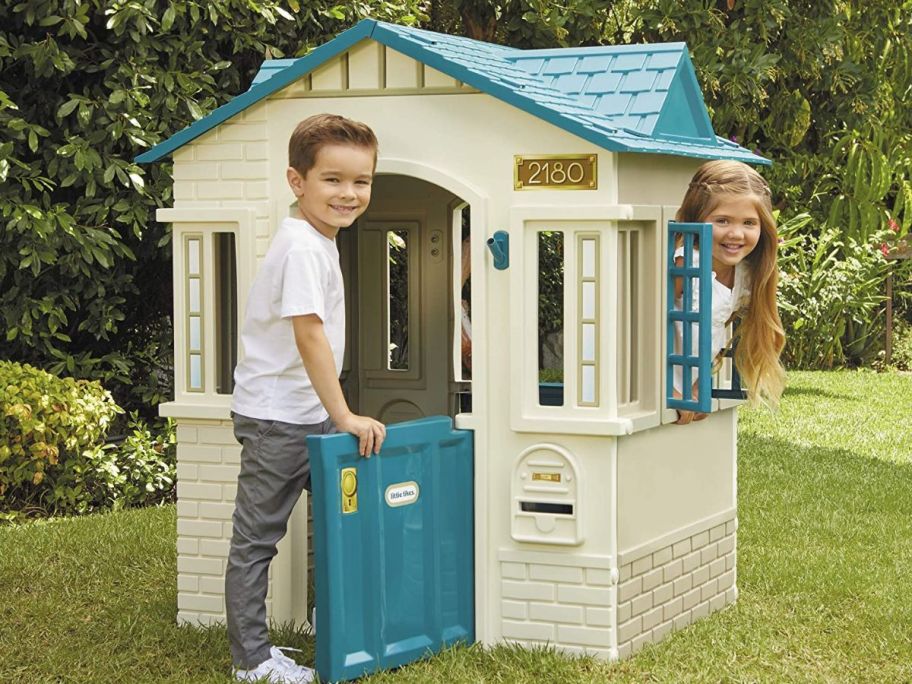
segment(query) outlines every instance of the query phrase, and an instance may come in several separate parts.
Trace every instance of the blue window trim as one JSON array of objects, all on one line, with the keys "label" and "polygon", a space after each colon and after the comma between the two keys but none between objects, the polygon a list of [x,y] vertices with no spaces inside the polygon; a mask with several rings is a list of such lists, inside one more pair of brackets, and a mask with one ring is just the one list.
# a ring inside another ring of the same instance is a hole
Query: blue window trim
[{"label": "blue window trim", "polygon": [[[747,392],[741,387],[740,376],[737,367],[734,363],[734,358],[737,346],[737,338],[734,342],[725,352],[724,357],[732,359],[731,387],[727,388],[713,388],[712,393],[712,398],[742,400],[747,399]],[[735,326],[737,326],[737,321],[734,322]]]},{"label": "blue window trim", "polygon": [[[667,242],[667,290],[666,305],[667,309],[666,352],[666,406],[670,408],[708,413],[711,409],[712,392],[711,381],[712,361],[711,296],[712,290],[711,249],[694,249],[695,244],[712,245],[712,225],[707,223],[679,223],[669,220]],[[675,309],[674,282],[677,277],[683,278],[683,311]],[[674,398],[674,372],[676,367],[682,367],[682,399]],[[680,267],[675,264],[674,256],[679,235],[683,237],[684,247],[684,263]],[[680,355],[675,353],[675,325],[679,321],[682,325],[682,347]],[[693,301],[692,290],[694,277],[699,283],[699,297],[697,311],[691,311]],[[692,323],[696,323],[698,339],[696,356],[692,354]],[[698,370],[698,381],[695,398],[692,389],[692,369]],[[694,264],[695,252],[698,263]]]}]

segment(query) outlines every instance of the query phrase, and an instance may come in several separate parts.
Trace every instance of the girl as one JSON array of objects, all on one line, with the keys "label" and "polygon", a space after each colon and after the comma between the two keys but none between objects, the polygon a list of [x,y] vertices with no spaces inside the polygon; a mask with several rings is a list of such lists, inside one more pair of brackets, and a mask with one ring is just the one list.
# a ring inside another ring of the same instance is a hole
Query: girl
[{"label": "girl", "polygon": [[[715,358],[727,346],[726,326],[736,318],[741,318],[737,334],[738,340],[734,361],[752,405],[762,402],[775,407],[784,388],[784,370],[778,360],[786,339],[776,306],[778,275],[776,260],[778,241],[768,184],[754,169],[741,162],[719,160],[704,163],[694,175],[675,218],[679,222],[711,223],[713,227],[712,256],[712,353]],[[706,414],[679,410],[678,425],[705,418]],[[683,281],[678,277],[675,284],[676,306],[683,308]],[[675,396],[680,397],[682,383],[678,367],[675,379]],[[678,266],[683,263],[683,246],[674,254]],[[677,342],[681,349],[681,333],[678,329]],[[698,295],[694,286],[694,307]]]}]

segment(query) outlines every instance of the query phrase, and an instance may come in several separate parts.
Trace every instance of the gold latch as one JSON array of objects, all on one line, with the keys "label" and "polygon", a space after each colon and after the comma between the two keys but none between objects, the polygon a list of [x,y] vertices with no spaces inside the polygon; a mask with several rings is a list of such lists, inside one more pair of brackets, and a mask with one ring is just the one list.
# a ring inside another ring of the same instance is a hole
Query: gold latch
[{"label": "gold latch", "polygon": [[344,514],[357,512],[358,507],[357,494],[357,473],[356,468],[344,468],[341,472],[342,511]]},{"label": "gold latch", "polygon": [[560,483],[561,481],[561,473],[556,473],[534,472],[533,471],[532,478],[533,481],[542,481]]}]

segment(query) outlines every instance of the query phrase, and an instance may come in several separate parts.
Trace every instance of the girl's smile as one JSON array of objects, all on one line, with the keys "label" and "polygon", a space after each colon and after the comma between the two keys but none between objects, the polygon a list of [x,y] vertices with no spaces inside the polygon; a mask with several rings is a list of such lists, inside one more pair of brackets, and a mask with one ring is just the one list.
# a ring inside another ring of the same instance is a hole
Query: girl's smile
[{"label": "girl's smile", "polygon": [[723,198],[703,220],[713,225],[713,269],[719,282],[729,287],[734,285],[734,267],[752,252],[759,242],[761,230],[760,218],[756,207],[757,199],[752,195]]}]

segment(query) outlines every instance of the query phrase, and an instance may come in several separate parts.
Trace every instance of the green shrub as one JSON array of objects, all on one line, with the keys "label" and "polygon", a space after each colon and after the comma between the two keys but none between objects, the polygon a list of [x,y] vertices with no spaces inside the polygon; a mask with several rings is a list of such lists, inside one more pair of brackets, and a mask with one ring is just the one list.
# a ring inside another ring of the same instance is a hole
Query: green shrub
[{"label": "green shrub", "polygon": [[841,236],[838,230],[825,228],[816,239],[803,230],[812,219],[806,213],[781,223],[779,232],[784,242],[780,245],[780,266],[779,307],[786,333],[785,363],[792,368],[828,369],[845,364],[869,364],[874,358],[882,343],[885,321],[882,308],[885,300],[884,281],[889,267],[880,249],[886,234],[878,231],[864,240]]},{"label": "green shrub", "polygon": [[897,370],[912,371],[912,324],[901,318],[894,320],[894,325],[892,343],[891,366]]},{"label": "green shrub", "polygon": [[16,511],[20,514],[72,514],[152,503],[170,496],[174,480],[174,426],[167,422],[163,436],[156,436],[134,413],[127,424],[130,432],[120,447],[105,441],[110,427],[123,411],[98,382],[58,377],[28,365],[0,360],[0,512]]},{"label": "green shrub", "polygon": [[118,455],[117,466],[120,472],[119,489],[120,496],[114,503],[114,507],[143,505],[157,503],[165,499],[173,499],[176,470],[176,431],[174,421],[170,418],[166,420],[160,432],[156,431],[133,412],[128,427],[130,432],[117,451]]}]

